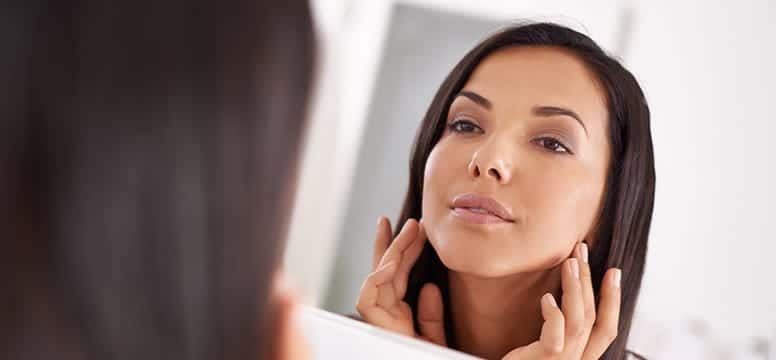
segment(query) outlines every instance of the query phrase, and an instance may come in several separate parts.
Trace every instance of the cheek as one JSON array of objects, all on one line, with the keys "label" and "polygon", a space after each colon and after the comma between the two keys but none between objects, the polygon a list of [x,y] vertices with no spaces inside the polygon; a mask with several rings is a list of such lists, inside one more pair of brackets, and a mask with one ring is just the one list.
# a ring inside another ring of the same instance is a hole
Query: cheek
[{"label": "cheek", "polygon": [[435,222],[435,218],[439,216],[440,208],[445,206],[445,190],[450,188],[452,170],[446,164],[445,160],[446,156],[444,149],[437,145],[432,151],[427,159],[424,174],[422,201],[422,212],[425,222],[429,228],[433,228]]},{"label": "cheek", "polygon": [[575,176],[571,174],[567,176],[540,177],[529,187],[535,191],[526,193],[529,213],[529,225],[536,227],[535,231],[543,233],[551,238],[562,239],[561,243],[571,248],[575,242],[583,240],[589,233],[597,216],[603,188],[603,184],[599,182],[597,178],[589,174]]},{"label": "cheek", "polygon": [[424,175],[422,199],[422,213],[424,224],[430,243],[434,246],[438,245],[437,241],[441,238],[440,228],[444,228],[449,214],[449,202],[454,194],[457,182],[465,181],[467,164],[465,150],[452,146],[443,140],[434,147],[427,160],[424,170]]},{"label": "cheek", "polygon": [[440,142],[431,152],[425,166],[422,200],[422,213],[429,241],[445,265],[452,270],[474,273],[484,276],[501,276],[521,272],[548,269],[560,263],[568,257],[575,243],[583,239],[590,230],[597,213],[603,186],[589,168],[551,167],[545,163],[526,161],[522,163],[510,187],[502,189],[500,195],[510,199],[523,221],[514,227],[485,231],[462,226],[451,218],[448,206],[450,198],[457,192],[469,190],[467,168],[471,155],[466,148]]},{"label": "cheek", "polygon": [[431,150],[424,169],[423,202],[424,216],[427,204],[430,208],[442,206],[446,208],[449,195],[456,181],[461,181],[466,175],[467,163],[467,158],[466,149],[454,145],[443,139]]}]

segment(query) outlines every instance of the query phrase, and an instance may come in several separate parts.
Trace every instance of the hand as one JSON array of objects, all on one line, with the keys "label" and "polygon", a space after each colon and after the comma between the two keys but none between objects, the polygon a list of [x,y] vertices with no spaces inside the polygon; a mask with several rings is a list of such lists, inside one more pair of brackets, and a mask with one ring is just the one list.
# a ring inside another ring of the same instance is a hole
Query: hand
[{"label": "hand", "polygon": [[621,273],[619,269],[612,268],[606,272],[601,288],[601,297],[597,314],[594,297],[586,244],[578,244],[572,258],[566,260],[562,266],[562,303],[560,309],[551,293],[546,293],[541,300],[541,309],[544,321],[539,340],[509,352],[502,360],[547,359],[598,359],[615,339],[617,334],[621,295],[620,283]]},{"label": "hand", "polygon": [[421,338],[445,346],[442,322],[442,300],[440,291],[436,285],[429,283],[422,287],[419,298],[419,320],[423,334],[416,333],[413,324],[413,315],[410,307],[403,299],[406,292],[410,270],[420,255],[427,239],[421,222],[411,219],[406,222],[397,237],[391,242],[391,225],[387,218],[381,217],[378,223],[373,259],[372,272],[366,279],[361,289],[356,306],[357,310],[364,320],[373,325],[409,336]]}]

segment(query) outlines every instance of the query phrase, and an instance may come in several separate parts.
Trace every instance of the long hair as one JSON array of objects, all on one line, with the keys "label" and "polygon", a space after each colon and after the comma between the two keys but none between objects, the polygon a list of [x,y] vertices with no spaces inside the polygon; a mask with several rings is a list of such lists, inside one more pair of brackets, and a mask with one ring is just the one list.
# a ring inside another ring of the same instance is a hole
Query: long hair
[{"label": "long hair", "polygon": [[[654,200],[655,178],[653,151],[650,129],[650,114],[644,95],[634,76],[615,59],[608,55],[589,37],[560,25],[549,23],[530,23],[511,27],[492,35],[466,54],[446,78],[435,95],[421,123],[410,158],[409,185],[403,206],[394,233],[398,233],[404,223],[411,218],[420,219],[422,215],[423,176],[427,158],[443,133],[447,114],[451,103],[477,66],[485,57],[502,48],[516,46],[552,46],[570,50],[592,70],[606,90],[609,124],[608,129],[611,147],[612,159],[609,165],[603,207],[590,251],[590,263],[595,294],[598,303],[603,275],[609,267],[622,268],[622,298],[618,335],[601,359],[622,359],[625,355],[625,349],[642,278]],[[438,285],[442,293],[445,312],[445,331],[450,346],[456,346],[452,323],[455,319],[451,312],[447,270],[431,245],[427,243],[411,272],[405,299],[416,315],[420,288],[429,281]],[[415,326],[420,328],[416,317]]]},{"label": "long hair", "polygon": [[4,47],[0,64],[0,79],[5,87],[0,100],[0,190],[4,196],[0,209],[0,286],[4,290],[0,302],[0,359],[60,358],[65,359],[267,359],[274,355],[273,306],[269,299],[273,274],[280,261],[292,200],[314,58],[314,38],[308,1],[208,0],[24,0],[4,4],[1,29]]}]

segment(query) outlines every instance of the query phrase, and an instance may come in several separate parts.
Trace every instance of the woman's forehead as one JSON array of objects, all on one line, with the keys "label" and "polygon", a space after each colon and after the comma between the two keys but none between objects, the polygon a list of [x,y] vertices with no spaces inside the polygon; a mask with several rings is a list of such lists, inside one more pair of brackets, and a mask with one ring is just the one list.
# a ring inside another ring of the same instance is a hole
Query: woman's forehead
[{"label": "woman's forehead", "polygon": [[471,90],[489,99],[497,107],[524,101],[531,103],[547,102],[559,105],[581,107],[578,111],[589,112],[591,117],[606,109],[605,93],[599,81],[593,72],[589,70],[585,63],[570,51],[558,47],[516,46],[499,50],[488,56],[477,66],[463,89]]}]

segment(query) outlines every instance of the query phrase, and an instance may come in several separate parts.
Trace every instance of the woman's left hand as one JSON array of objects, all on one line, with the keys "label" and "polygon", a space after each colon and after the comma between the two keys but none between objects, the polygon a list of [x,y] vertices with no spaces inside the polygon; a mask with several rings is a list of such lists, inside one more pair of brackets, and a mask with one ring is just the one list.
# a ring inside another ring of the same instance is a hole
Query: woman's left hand
[{"label": "woman's left hand", "polygon": [[616,337],[617,333],[620,308],[621,292],[620,285],[621,273],[619,269],[613,268],[607,271],[602,282],[600,304],[596,312],[588,255],[587,244],[581,243],[575,248],[573,257],[566,260],[562,267],[562,303],[560,309],[551,293],[546,293],[541,300],[541,307],[544,323],[541,332],[540,339],[528,345],[513,350],[504,356],[502,360],[551,359],[599,359]]}]

